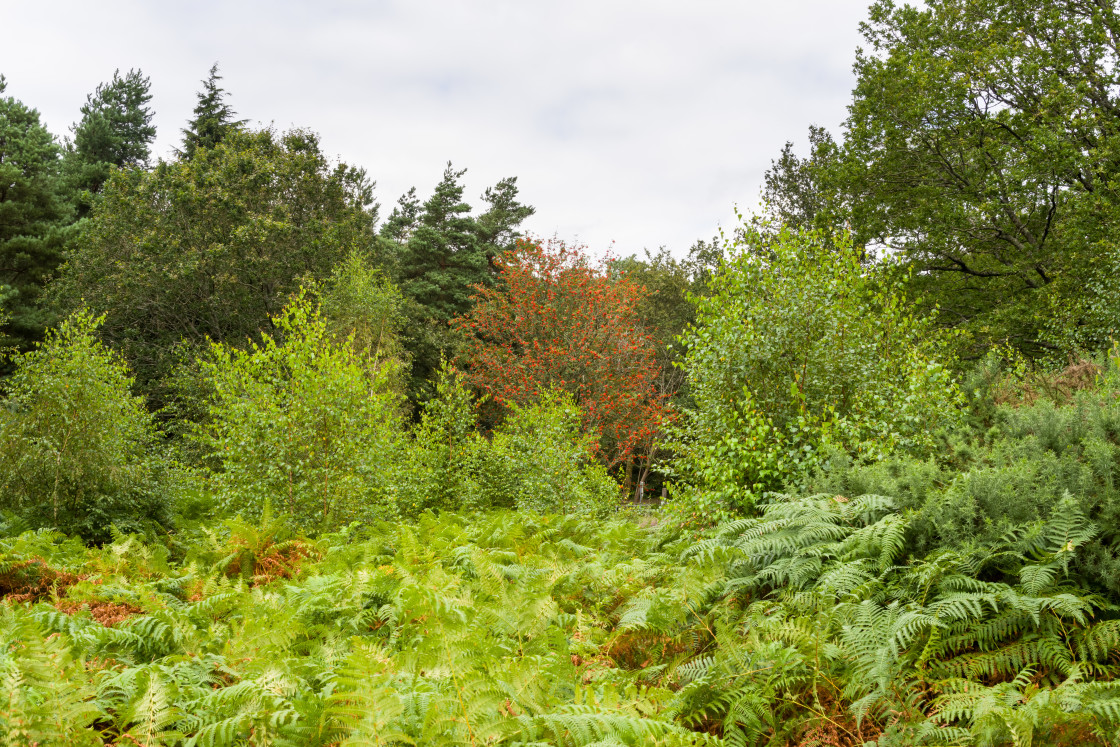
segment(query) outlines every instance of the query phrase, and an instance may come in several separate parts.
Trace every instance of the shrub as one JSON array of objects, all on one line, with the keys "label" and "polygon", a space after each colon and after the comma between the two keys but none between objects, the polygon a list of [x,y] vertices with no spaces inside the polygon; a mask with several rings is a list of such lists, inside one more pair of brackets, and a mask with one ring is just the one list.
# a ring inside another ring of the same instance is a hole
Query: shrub
[{"label": "shrub", "polygon": [[875,459],[896,451],[919,454],[932,450],[936,429],[955,423],[961,398],[943,363],[948,353],[929,320],[908,313],[900,280],[891,263],[867,263],[848,237],[826,240],[815,232],[799,232],[784,228],[771,238],[750,230],[728,246],[731,253],[723,272],[713,279],[710,296],[697,300],[698,322],[683,339],[695,406],[684,411],[683,425],[677,430],[678,472],[700,490],[705,512],[748,507],[761,492],[801,481],[829,448],[838,448],[858,459]]},{"label": "shrub", "polygon": [[101,344],[95,335],[102,319],[80,310],[68,318],[32,351],[15,357],[15,372],[7,382],[8,396],[0,413],[0,507],[13,511],[31,526],[56,528],[98,542],[109,540],[112,525],[124,531],[140,531],[151,521],[166,521],[168,500],[160,484],[165,467],[152,454],[158,433],[142,398],[131,395],[132,378],[121,358]]},{"label": "shrub", "polygon": [[216,342],[201,368],[213,393],[209,422],[200,429],[199,436],[217,465],[214,479],[224,508],[257,519],[268,502],[305,529],[324,529],[353,521],[393,517],[397,512],[395,483],[404,447],[400,396],[391,384],[397,373],[391,361],[375,367],[357,350],[352,336],[339,343],[318,311],[302,292],[273,321],[278,336],[263,335],[261,341],[242,351]]},{"label": "shrub", "polygon": [[[947,547],[954,549],[993,542],[1040,521],[1067,497],[1102,530],[1078,555],[1076,568],[1094,588],[1120,598],[1120,444],[1120,355],[1104,362],[1096,385],[1071,392],[1055,390],[1055,399],[1037,399],[1031,404],[993,406],[991,429],[955,432],[952,449],[926,461],[898,454],[874,464],[862,464],[840,457],[821,464],[810,481],[812,490],[849,496],[870,493],[890,495],[912,513],[911,529],[916,554]],[[1024,397],[1012,397],[1013,402],[1029,401]]]},{"label": "shrub", "polygon": [[489,506],[504,506],[544,513],[601,515],[616,507],[620,496],[619,486],[595,457],[596,443],[593,435],[580,433],[580,410],[568,394],[549,389],[534,403],[524,406],[511,404],[510,413],[483,454],[480,469],[480,480],[483,498]]},{"label": "shrub", "polygon": [[414,428],[408,462],[401,488],[401,506],[404,513],[414,515],[426,509],[457,510],[477,508],[482,501],[477,480],[477,470],[488,444],[476,430],[477,418],[475,404],[461,373],[444,361],[437,377],[434,397],[424,403],[419,424]]}]

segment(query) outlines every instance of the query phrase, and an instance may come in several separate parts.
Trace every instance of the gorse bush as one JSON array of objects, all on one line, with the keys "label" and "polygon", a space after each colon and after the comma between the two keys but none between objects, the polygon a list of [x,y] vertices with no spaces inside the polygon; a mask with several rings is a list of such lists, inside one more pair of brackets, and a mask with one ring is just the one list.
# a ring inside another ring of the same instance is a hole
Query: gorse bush
[{"label": "gorse bush", "polygon": [[327,529],[357,520],[368,521],[395,516],[398,510],[395,488],[405,452],[400,395],[392,385],[396,375],[392,361],[373,366],[356,348],[351,337],[340,342],[329,330],[326,320],[302,293],[273,320],[277,336],[265,335],[245,351],[215,343],[208,359],[202,361],[202,371],[213,393],[209,419],[198,434],[217,466],[212,480],[225,510],[256,519],[268,503],[306,530]]},{"label": "gorse bush", "polygon": [[771,237],[749,229],[728,247],[731,254],[723,271],[711,281],[711,295],[697,300],[697,324],[684,336],[685,360],[694,406],[683,410],[683,422],[676,432],[677,471],[698,489],[697,504],[710,519],[747,507],[764,491],[795,483],[810,472],[824,448],[838,448],[858,459],[876,459],[892,452],[925,453],[933,447],[936,430],[954,425],[961,399],[945,365],[948,352],[929,319],[913,316],[903,301],[902,288],[890,263],[866,263],[846,235],[829,241],[817,234],[783,229]]},{"label": "gorse bush", "polygon": [[83,311],[69,317],[32,351],[15,357],[15,373],[6,381],[7,397],[0,409],[0,507],[14,512],[31,526],[56,528],[95,541],[107,541],[113,525],[125,531],[143,531],[149,522],[166,520],[169,506],[165,465],[152,455],[157,437],[155,424],[142,399],[131,394],[132,378],[118,355],[103,346],[95,335],[101,320]]}]

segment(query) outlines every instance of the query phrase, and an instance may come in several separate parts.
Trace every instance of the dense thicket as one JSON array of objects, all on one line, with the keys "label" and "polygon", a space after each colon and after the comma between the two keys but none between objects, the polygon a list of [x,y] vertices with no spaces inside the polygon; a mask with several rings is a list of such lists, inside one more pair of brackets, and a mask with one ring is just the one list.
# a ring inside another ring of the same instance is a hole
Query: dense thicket
[{"label": "dense thicket", "polygon": [[89,307],[105,317],[102,335],[125,355],[144,387],[153,387],[172,372],[178,346],[198,347],[208,340],[241,342],[258,337],[305,277],[324,278],[353,251],[374,253],[376,212],[370,184],[361,170],[327,161],[315,135],[301,130],[280,134],[267,130],[256,132],[233,132],[214,148],[200,150],[190,160],[164,162],[152,171],[120,171],[105,185],[100,200],[71,249],[51,294],[61,308]]}]

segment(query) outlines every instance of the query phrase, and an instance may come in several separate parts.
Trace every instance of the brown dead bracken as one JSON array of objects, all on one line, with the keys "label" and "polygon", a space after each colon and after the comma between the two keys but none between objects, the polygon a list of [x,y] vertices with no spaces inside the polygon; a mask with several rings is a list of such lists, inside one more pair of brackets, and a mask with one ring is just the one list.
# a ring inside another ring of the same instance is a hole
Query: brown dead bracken
[{"label": "brown dead bracken", "polygon": [[61,600],[54,605],[60,611],[71,615],[82,610],[89,610],[93,619],[106,627],[110,627],[129,618],[145,613],[142,608],[125,603],[118,603],[103,601],[89,601],[83,602],[75,600]]},{"label": "brown dead bracken", "polygon": [[51,595],[53,589],[60,593],[85,577],[53,568],[40,558],[33,558],[13,565],[0,575],[0,599],[15,603],[38,601]]}]

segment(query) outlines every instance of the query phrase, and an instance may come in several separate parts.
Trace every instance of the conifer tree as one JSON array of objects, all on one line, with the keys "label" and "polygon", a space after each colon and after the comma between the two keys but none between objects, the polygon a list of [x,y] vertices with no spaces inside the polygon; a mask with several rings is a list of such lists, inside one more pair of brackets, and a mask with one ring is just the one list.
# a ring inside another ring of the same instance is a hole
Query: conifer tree
[{"label": "conifer tree", "polygon": [[203,83],[203,90],[198,93],[198,102],[194,110],[194,117],[183,131],[183,147],[178,153],[185,159],[191,159],[199,148],[212,148],[222,141],[229,133],[245,124],[246,120],[235,120],[236,114],[226,100],[227,92],[217,84],[223,78],[218,73],[218,64],[216,61],[210,69],[208,77]]},{"label": "conifer tree", "polygon": [[[66,156],[66,167],[69,186],[73,189],[98,193],[114,168],[143,168],[149,166],[150,147],[156,135],[156,127],[152,124],[153,112],[148,105],[151,99],[150,80],[139,70],[131,70],[122,77],[117,69],[111,81],[98,85],[81,108],[82,119],[72,127],[74,137]],[[88,205],[82,205],[79,209],[83,214],[88,211]]]},{"label": "conifer tree", "polygon": [[466,170],[456,170],[449,161],[439,184],[430,198],[421,205],[413,188],[403,197],[380,231],[381,239],[396,244],[398,278],[401,289],[409,301],[408,314],[412,317],[411,332],[406,341],[413,363],[410,393],[415,399],[424,400],[431,391],[430,380],[438,368],[441,356],[452,355],[453,342],[448,325],[452,319],[467,312],[471,305],[471,296],[477,286],[489,287],[498,273],[495,258],[513,247],[519,235],[517,227],[536,211],[519,202],[516,178],[505,178],[484,192],[483,197],[489,208],[477,217],[470,216],[471,206],[463,200],[464,187],[461,180]]},{"label": "conifer tree", "polygon": [[[6,339],[0,339],[0,345],[13,344],[26,348],[31,342],[40,338],[49,321],[38,301],[44,281],[60,262],[62,239],[60,228],[69,220],[71,212],[60,190],[60,149],[54,138],[40,121],[38,112],[12,97],[0,96],[0,306],[10,318]],[[0,95],[6,89],[6,80],[0,75]]]}]

